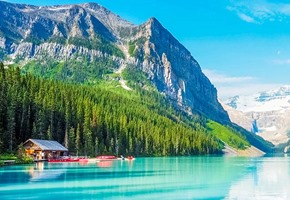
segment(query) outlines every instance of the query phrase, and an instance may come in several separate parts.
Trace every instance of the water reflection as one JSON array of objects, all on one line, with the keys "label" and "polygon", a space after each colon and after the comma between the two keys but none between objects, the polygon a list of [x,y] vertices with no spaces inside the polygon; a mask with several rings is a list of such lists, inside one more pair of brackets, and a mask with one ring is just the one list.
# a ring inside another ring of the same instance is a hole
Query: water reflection
[{"label": "water reflection", "polygon": [[232,185],[229,191],[228,199],[276,199],[290,199],[290,182],[289,175],[290,177],[289,168],[289,158],[285,157],[277,158],[273,157],[271,158],[267,158],[259,159],[255,161],[256,166],[256,170],[251,170],[248,175],[244,177],[239,181],[233,184]]},{"label": "water reflection", "polygon": [[[224,199],[227,195],[232,182],[238,181],[239,179],[243,177],[247,168],[252,167],[251,160],[246,158],[224,157],[177,157],[175,158],[149,158],[144,160],[145,174],[136,181],[140,187],[132,191],[138,192],[142,191],[142,198],[148,199],[152,197],[154,198],[181,199]],[[160,173],[154,173],[153,177],[149,179],[148,174],[149,171],[158,172]]]},{"label": "water reflection", "polygon": [[28,172],[30,176],[29,180],[30,182],[39,181],[47,181],[58,178],[59,177],[64,174],[66,170],[65,169],[49,170],[45,169],[45,162],[36,162],[34,165],[29,167]]},{"label": "water reflection", "polygon": [[97,161],[97,166],[103,168],[107,168],[112,167],[114,161],[99,161],[98,163]]},{"label": "water reflection", "polygon": [[176,158],[139,158],[134,161],[108,161],[83,165],[76,163],[35,163],[35,165],[19,166],[9,166],[0,169],[0,199],[33,199],[51,199],[57,196],[63,197],[65,199],[110,199],[167,199],[290,199],[289,190],[290,185],[289,162],[289,158],[285,157],[279,158],[272,157],[264,158],[211,157],[178,157]]},{"label": "water reflection", "polygon": [[119,165],[122,166],[124,165],[129,167],[132,168],[134,161],[135,160],[101,160],[96,162],[97,166],[101,168],[105,168],[118,167]]}]

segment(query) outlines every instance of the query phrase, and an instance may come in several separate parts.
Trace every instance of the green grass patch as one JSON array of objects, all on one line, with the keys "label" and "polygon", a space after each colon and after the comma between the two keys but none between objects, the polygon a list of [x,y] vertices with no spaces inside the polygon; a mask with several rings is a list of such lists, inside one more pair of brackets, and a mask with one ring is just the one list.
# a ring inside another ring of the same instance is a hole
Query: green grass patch
[{"label": "green grass patch", "polygon": [[43,41],[35,37],[28,37],[24,39],[24,42],[32,43],[36,45],[40,45]]},{"label": "green grass patch", "polygon": [[29,164],[34,162],[32,157],[28,156],[25,154],[24,153],[17,155],[13,153],[3,153],[5,154],[0,154],[0,166],[3,166],[4,165],[4,161],[7,160],[15,160],[15,164]]},{"label": "green grass patch", "polygon": [[129,42],[129,48],[128,52],[131,57],[134,57],[135,56],[134,52],[135,53],[136,44],[132,42]]},{"label": "green grass patch", "polygon": [[137,53],[138,55],[137,49],[139,48],[137,47],[143,46],[146,41],[146,38],[144,37],[142,37],[136,40],[132,41],[131,40],[128,44],[129,48],[128,52],[131,57],[138,57]]},{"label": "green grass patch", "polygon": [[105,77],[105,76],[109,74],[113,74],[113,71],[118,67],[117,63],[110,58],[111,57],[105,58],[98,58],[90,62],[90,60],[85,57],[79,57],[77,58],[71,59],[67,61],[56,61],[52,59],[48,59],[40,61],[36,61],[34,60],[29,62],[21,69],[24,74],[32,74],[38,77],[42,77],[46,79],[53,79],[75,83],[94,84]]},{"label": "green grass patch", "polygon": [[243,150],[250,146],[250,144],[243,135],[229,127],[226,127],[216,122],[210,120],[210,121],[207,122],[207,127],[210,132],[225,143],[234,148]]},{"label": "green grass patch", "polygon": [[124,69],[122,73],[122,77],[126,80],[127,80],[128,86],[135,89],[140,90],[143,88],[147,88],[145,89],[150,90],[154,91],[156,89],[154,85],[151,83],[149,79],[147,79],[147,75],[142,70],[138,69],[134,66],[130,65],[128,65],[126,69]]},{"label": "green grass patch", "polygon": [[0,161],[7,160],[16,160],[17,158],[17,156],[13,154],[9,154],[7,153],[5,154],[0,154]]}]

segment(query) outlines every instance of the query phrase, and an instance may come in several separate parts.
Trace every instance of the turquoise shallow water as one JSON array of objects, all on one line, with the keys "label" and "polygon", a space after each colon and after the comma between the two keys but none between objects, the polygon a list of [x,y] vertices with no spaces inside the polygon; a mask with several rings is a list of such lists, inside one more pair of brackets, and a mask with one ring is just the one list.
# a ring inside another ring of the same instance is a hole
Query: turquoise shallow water
[{"label": "turquoise shallow water", "polygon": [[0,199],[55,199],[53,198],[65,199],[151,199],[227,199],[290,199],[290,159],[286,157],[239,158],[237,157],[172,157],[170,158],[138,158],[133,161],[119,161],[96,163],[84,165],[77,163],[36,163],[32,165],[16,166],[9,166],[0,168]]}]

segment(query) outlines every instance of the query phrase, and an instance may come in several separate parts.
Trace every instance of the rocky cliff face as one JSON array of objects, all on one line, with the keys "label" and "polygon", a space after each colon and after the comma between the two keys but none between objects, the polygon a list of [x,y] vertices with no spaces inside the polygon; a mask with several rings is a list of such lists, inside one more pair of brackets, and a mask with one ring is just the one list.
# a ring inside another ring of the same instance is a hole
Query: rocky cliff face
[{"label": "rocky cliff face", "polygon": [[119,39],[124,35],[129,35],[135,26],[109,11],[100,5],[91,3],[79,5],[71,5],[59,6],[41,7],[0,2],[0,19],[0,48],[13,59],[17,58],[25,60],[43,57],[45,55],[57,59],[69,58],[73,55],[87,55],[91,57],[100,56],[114,55],[114,52],[109,52],[103,47],[114,48],[113,44],[123,42]]},{"label": "rocky cliff face", "polygon": [[221,122],[229,122],[228,116],[217,100],[217,91],[207,78],[202,72],[199,65],[186,48],[182,45],[154,18],[149,19],[147,22],[139,26],[134,25],[122,19],[105,8],[97,4],[92,3],[77,5],[73,5],[42,7],[14,4],[4,2],[0,2],[0,50],[5,53],[0,54],[4,58],[11,61],[19,61],[40,60],[44,58],[50,58],[58,60],[66,60],[72,58],[81,57],[85,56],[91,60],[100,57],[104,58],[108,57],[118,63],[120,68],[124,68],[128,64],[132,64],[146,73],[148,78],[157,88],[162,93],[174,101],[183,109],[189,111],[202,113],[214,120]]},{"label": "rocky cliff face", "polygon": [[250,132],[252,132],[253,126],[253,124],[254,120],[250,117],[246,115],[241,111],[237,110],[230,106],[222,102],[220,102],[223,107],[227,112],[231,121],[244,128]]},{"label": "rocky cliff face", "polygon": [[31,38],[44,41],[52,37],[62,37],[66,38],[71,37],[92,38],[100,36],[111,41],[116,41],[117,38],[122,36],[126,30],[129,34],[134,25],[122,19],[105,8],[95,3],[90,3],[78,5],[51,6],[45,7],[41,7],[28,5],[14,4],[4,2],[0,2],[0,7],[1,11],[0,15],[1,19],[0,25],[1,29],[1,33],[10,38],[15,40]]},{"label": "rocky cliff face", "polygon": [[193,110],[197,110],[217,121],[228,121],[228,116],[219,103],[217,99],[217,91],[206,76],[202,72],[200,67],[196,60],[192,57],[191,53],[170,34],[155,18],[151,18],[144,24],[140,26],[137,33],[133,37],[133,41],[142,41],[140,42],[136,42],[135,51],[135,55],[141,62],[142,70],[147,73],[149,78],[156,84],[158,90],[166,94],[171,98],[178,102],[179,105],[189,107]]}]

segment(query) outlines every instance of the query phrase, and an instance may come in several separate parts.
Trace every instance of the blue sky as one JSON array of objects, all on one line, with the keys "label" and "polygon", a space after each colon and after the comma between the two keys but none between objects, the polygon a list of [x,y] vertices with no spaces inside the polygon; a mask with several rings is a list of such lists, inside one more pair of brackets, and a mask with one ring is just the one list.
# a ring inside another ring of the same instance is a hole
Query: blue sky
[{"label": "blue sky", "polygon": [[[277,1],[269,0],[177,0],[146,0],[142,1],[130,0],[90,0],[90,2],[97,2],[122,17],[136,24],[140,24],[144,22],[149,18],[154,16],[185,46],[190,50],[193,56],[199,63],[205,73],[217,88],[219,92],[219,97],[223,99],[236,94],[247,94],[270,89],[275,88],[281,85],[290,85],[290,0],[281,0]],[[85,0],[29,0],[10,0],[10,2],[40,5],[71,4],[89,2]]]}]

